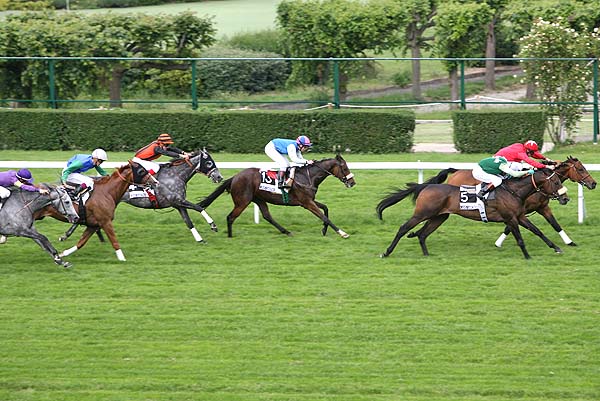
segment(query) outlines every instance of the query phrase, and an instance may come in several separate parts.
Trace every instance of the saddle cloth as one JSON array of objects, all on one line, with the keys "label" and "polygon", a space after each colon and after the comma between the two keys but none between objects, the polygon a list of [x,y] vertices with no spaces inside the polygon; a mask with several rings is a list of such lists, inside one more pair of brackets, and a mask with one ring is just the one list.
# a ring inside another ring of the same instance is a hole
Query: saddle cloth
[{"label": "saddle cloth", "polygon": [[281,189],[278,186],[278,171],[274,170],[260,169],[259,171],[261,176],[261,180],[259,186],[259,190],[280,194],[282,193]]},{"label": "saddle cloth", "polygon": [[[481,184],[475,185],[477,186],[463,185],[460,186],[460,199],[459,210],[478,210],[482,221],[484,222],[488,222],[485,206],[484,202],[477,197],[476,195],[481,188]],[[485,195],[486,199],[491,194],[489,193]]]}]

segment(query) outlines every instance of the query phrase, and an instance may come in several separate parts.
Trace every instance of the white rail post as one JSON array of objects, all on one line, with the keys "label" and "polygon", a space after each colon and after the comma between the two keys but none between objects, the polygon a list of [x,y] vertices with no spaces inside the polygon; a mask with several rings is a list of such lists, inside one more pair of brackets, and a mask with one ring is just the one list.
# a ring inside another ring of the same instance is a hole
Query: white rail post
[{"label": "white rail post", "polygon": [[[418,172],[418,182],[419,184],[423,183],[424,179],[424,176],[423,169],[419,167]],[[422,161],[418,160],[417,163],[419,163]]]},{"label": "white rail post", "polygon": [[582,224],[586,216],[585,203],[583,190],[583,186],[580,184],[578,184],[578,221],[581,225]]}]

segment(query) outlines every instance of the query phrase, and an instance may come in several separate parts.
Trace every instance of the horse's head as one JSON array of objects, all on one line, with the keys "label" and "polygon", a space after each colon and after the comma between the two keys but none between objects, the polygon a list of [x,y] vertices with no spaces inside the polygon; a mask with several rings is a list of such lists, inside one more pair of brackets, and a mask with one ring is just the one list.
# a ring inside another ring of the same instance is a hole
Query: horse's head
[{"label": "horse's head", "polygon": [[536,171],[531,177],[532,182],[535,188],[549,198],[558,200],[561,205],[565,204],[570,200],[567,194],[567,189],[563,186],[560,178],[556,172],[549,169],[545,168]]},{"label": "horse's head", "polygon": [[348,188],[352,187],[357,184],[354,179],[354,174],[350,170],[346,162],[340,154],[337,154],[335,159],[336,163],[331,168],[330,172],[344,183]]},{"label": "horse's head", "polygon": [[76,222],[79,218],[72,201],[66,190],[62,187],[58,186],[59,187],[48,187],[49,191],[49,195],[51,202],[52,206],[61,214],[67,218],[70,223]]},{"label": "horse's head", "polygon": [[204,149],[197,151],[190,159],[190,161],[194,166],[194,172],[201,173],[209,177],[214,183],[218,183],[222,181],[223,177],[218,169],[214,160],[208,152]]},{"label": "horse's head", "polygon": [[557,166],[555,171],[560,175],[567,178],[572,181],[583,185],[589,189],[594,189],[596,186],[596,182],[587,170],[580,161],[576,158],[569,156],[566,161],[562,162]]},{"label": "horse's head", "polygon": [[143,166],[136,162],[130,160],[127,165],[123,166],[118,170],[123,174],[122,178],[131,184],[141,185],[145,185],[147,183],[151,176],[147,170]]}]

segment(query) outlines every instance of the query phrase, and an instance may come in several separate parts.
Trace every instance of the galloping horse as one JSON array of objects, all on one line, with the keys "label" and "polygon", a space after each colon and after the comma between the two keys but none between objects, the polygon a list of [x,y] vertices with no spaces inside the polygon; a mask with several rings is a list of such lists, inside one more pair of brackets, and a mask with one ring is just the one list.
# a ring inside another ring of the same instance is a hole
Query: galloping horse
[{"label": "galloping horse", "polygon": [[282,233],[288,235],[292,234],[273,219],[268,209],[267,203],[291,206],[301,206],[310,211],[322,220],[324,224],[321,234],[325,235],[329,226],[345,239],[350,236],[334,225],[329,219],[327,206],[315,200],[318,187],[325,179],[331,175],[336,177],[340,180],[349,188],[355,185],[355,181],[343,157],[338,154],[335,158],[325,159],[296,169],[294,181],[289,192],[289,198],[286,203],[281,194],[273,193],[259,189],[261,181],[261,171],[257,168],[247,168],[226,181],[204,200],[200,202],[200,206],[206,208],[219,196],[226,190],[230,192],[235,206],[231,213],[227,217],[228,237],[232,237],[232,225],[235,220],[252,201],[259,207],[264,218]]},{"label": "galloping horse", "polygon": [[71,263],[62,260],[57,251],[46,237],[38,232],[33,226],[35,212],[51,204],[57,212],[66,217],[68,221],[72,222],[76,221],[79,217],[67,192],[61,187],[46,186],[50,192],[48,195],[41,195],[40,193],[17,190],[6,200],[4,205],[0,212],[0,234],[11,236],[27,237],[33,239],[40,247],[51,255],[55,263],[66,268],[71,267]]},{"label": "galloping horse", "polygon": [[[535,212],[543,216],[546,220],[560,236],[566,245],[576,246],[576,243],[571,240],[554,216],[549,206],[549,197],[540,192],[535,192],[526,199],[525,204],[526,213],[529,214]],[[576,158],[569,156],[566,160],[557,165],[555,171],[562,183],[568,179],[584,186],[591,190],[596,187],[596,182],[581,162]],[[464,185],[476,185],[481,183],[472,176],[471,170],[458,170],[450,168],[441,171],[435,176],[426,181],[425,183],[439,184],[445,182],[448,174],[452,174],[446,183],[457,186]],[[500,247],[510,231],[509,227],[505,227],[504,233],[500,235],[495,244]],[[407,236],[409,237],[418,236],[418,231]]]},{"label": "galloping horse", "polygon": [[[392,253],[398,242],[403,236],[421,222],[426,221],[425,226],[417,233],[422,251],[425,256],[429,255],[425,242],[427,237],[446,221],[450,214],[456,214],[474,220],[480,220],[480,213],[476,210],[460,210],[460,188],[449,184],[421,184],[409,183],[406,190],[401,190],[383,199],[376,207],[378,217],[382,219],[382,211],[412,194],[416,204],[413,216],[401,226],[391,244],[381,256],[386,257]],[[550,247],[558,253],[563,252],[553,243],[527,218],[524,205],[525,199],[533,193],[539,190],[548,196],[558,198],[562,183],[558,175],[549,169],[542,169],[537,171],[531,176],[518,179],[505,180],[502,186],[496,188],[496,198],[492,201],[488,201],[486,209],[488,221],[503,222],[510,228],[526,260],[530,258],[519,229],[520,224],[541,238]]]},{"label": "galloping horse", "polygon": [[122,261],[126,260],[118,242],[116,236],[112,222],[114,218],[114,212],[119,202],[130,184],[143,185],[150,176],[143,167],[135,162],[130,161],[127,165],[120,167],[109,176],[103,177],[95,181],[94,189],[85,205],[85,220],[79,224],[86,225],[86,229],[76,245],[62,252],[60,256],[68,256],[84,246],[92,235],[99,229],[102,229],[107,235],[116,253],[118,260]]}]

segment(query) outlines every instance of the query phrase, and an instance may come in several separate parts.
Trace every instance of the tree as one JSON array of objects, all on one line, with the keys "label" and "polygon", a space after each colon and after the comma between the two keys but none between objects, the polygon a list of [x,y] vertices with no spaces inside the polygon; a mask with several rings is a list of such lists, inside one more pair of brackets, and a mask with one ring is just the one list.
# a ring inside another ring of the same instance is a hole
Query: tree
[{"label": "tree", "polygon": [[[397,8],[388,3],[367,3],[357,0],[284,0],[277,7],[277,20],[284,33],[292,57],[311,58],[350,58],[365,57],[365,50],[372,50],[376,53],[397,45],[398,36],[396,32],[398,19]],[[292,64],[292,73],[289,80],[290,84],[299,83],[314,83],[316,78],[317,83],[323,84],[327,78],[327,66],[324,62],[297,61]],[[356,62],[340,62],[340,92],[343,98],[346,92],[351,69],[359,67]]]},{"label": "tree", "polygon": [[[591,85],[592,69],[588,62],[582,61],[574,61],[533,60],[523,62],[526,81],[535,84],[540,100],[550,102],[585,102],[592,91]],[[581,33],[574,31],[562,17],[558,17],[555,22],[550,22],[540,19],[534,22],[530,33],[521,39],[521,48],[519,57],[528,58],[586,58],[594,54],[599,48],[598,27],[591,34],[583,26]],[[582,114],[581,106],[574,104],[545,104],[541,107],[546,111],[548,118],[547,132],[555,144],[561,144],[570,142],[571,134]]]},{"label": "tree", "polygon": [[[6,16],[6,23],[0,25],[0,50],[3,55],[11,56],[82,57],[197,57],[199,50],[214,43],[215,29],[210,18],[199,18],[188,12],[172,16],[139,14],[117,15],[105,13],[88,16],[77,13],[26,13]],[[109,82],[111,106],[121,106],[121,81],[126,72],[133,68],[155,68],[162,70],[189,69],[189,64],[169,61],[94,62],[90,61],[75,62],[59,61],[56,65],[56,85],[61,99],[75,98],[82,90],[95,88],[101,82]],[[32,99],[34,94],[48,95],[47,62],[0,61],[0,93],[7,93],[11,97]]]},{"label": "tree", "polygon": [[[487,25],[486,45],[485,56],[488,59],[496,57],[496,26],[500,19],[504,8],[507,4],[509,0],[485,0],[492,10],[493,14],[491,19]],[[485,65],[485,83],[486,89],[495,89],[495,60],[486,60]]]},{"label": "tree", "polygon": [[[483,54],[486,32],[485,27],[493,17],[493,11],[486,3],[469,3],[449,2],[439,6],[435,22],[435,45],[434,49],[436,56],[444,58],[460,58],[479,57]],[[444,61],[445,65],[449,73],[451,88],[451,100],[456,101],[458,97],[458,76],[457,71],[458,65],[456,61]]]},{"label": "tree", "polygon": [[401,9],[399,13],[400,17],[399,29],[403,30],[403,36],[404,50],[410,49],[412,61],[412,96],[416,99],[421,99],[422,95],[421,87],[420,83],[421,79],[421,64],[419,58],[422,58],[422,50],[429,49],[434,38],[433,34],[425,36],[428,29],[434,26],[434,18],[437,12],[438,0],[395,0]]}]

